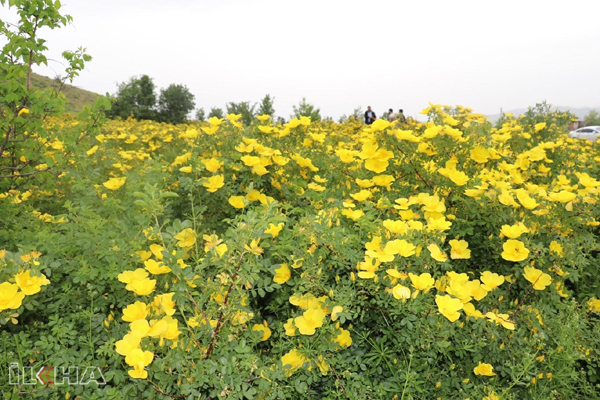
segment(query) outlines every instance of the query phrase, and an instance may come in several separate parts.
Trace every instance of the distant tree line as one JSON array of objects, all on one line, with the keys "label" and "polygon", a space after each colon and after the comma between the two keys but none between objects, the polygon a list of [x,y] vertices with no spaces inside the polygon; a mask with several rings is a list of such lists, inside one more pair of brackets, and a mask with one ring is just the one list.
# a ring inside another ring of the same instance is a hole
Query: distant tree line
[{"label": "distant tree line", "polygon": [[[155,85],[148,75],[137,76],[131,77],[128,81],[119,83],[117,91],[113,97],[113,104],[111,110],[107,113],[107,117],[125,119],[131,117],[140,120],[151,120],[175,124],[187,121],[195,106],[195,97],[184,84],[172,84],[161,90],[157,98]],[[240,114],[242,123],[249,126],[257,115],[268,115],[275,119],[274,98],[267,93],[259,103],[251,103],[250,101],[230,102],[226,104],[225,109],[215,107],[211,108],[207,115],[203,108],[196,109],[194,116],[196,120],[202,121],[212,117],[223,118],[225,114]],[[303,98],[299,104],[293,107],[293,117],[308,116],[313,121],[321,121],[320,109],[309,103]],[[285,122],[284,118],[278,117],[276,122]]]},{"label": "distant tree line", "polygon": [[194,96],[185,85],[179,84],[171,84],[166,88],[160,90],[160,94],[157,99],[156,92],[156,88],[151,78],[147,74],[140,77],[131,77],[129,81],[118,84],[118,90],[114,97],[114,101],[110,111],[106,114],[110,117],[115,118],[120,117],[125,119],[131,116],[139,120],[151,120],[176,124],[185,122],[189,113],[194,109],[195,105]]}]

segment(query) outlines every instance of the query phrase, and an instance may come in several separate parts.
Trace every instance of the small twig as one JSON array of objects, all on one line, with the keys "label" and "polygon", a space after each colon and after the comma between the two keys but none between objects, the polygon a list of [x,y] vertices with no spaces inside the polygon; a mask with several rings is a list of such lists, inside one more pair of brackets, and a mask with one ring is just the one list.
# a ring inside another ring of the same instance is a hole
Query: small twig
[{"label": "small twig", "polygon": [[[533,289],[533,283],[531,287],[521,301],[515,310],[510,316],[510,318],[511,318],[517,314],[520,310],[526,299]],[[536,281],[537,283],[537,280]],[[534,283],[535,285],[535,282]]]},{"label": "small twig", "polygon": [[157,386],[153,384],[153,388],[155,391],[156,392],[164,396],[166,396],[175,399],[184,398],[187,396],[183,395],[172,395],[161,391]]},{"label": "small twig", "polygon": [[338,382],[339,383],[345,398],[348,400],[349,400],[349,398],[345,390],[345,386],[344,386],[342,381],[341,380],[334,367],[332,365],[331,368]]},{"label": "small twig", "polygon": [[[224,311],[222,310],[219,315],[216,326],[211,336],[211,341],[207,350],[206,354],[205,359],[209,358],[214,348],[215,343],[220,330],[224,323],[223,319]],[[242,252],[240,259],[237,265],[234,273],[231,277],[232,281],[224,298],[223,303],[223,307],[226,307],[228,302],[229,296],[232,291],[235,284],[235,281],[238,275],[239,270],[241,266],[245,252]]]}]

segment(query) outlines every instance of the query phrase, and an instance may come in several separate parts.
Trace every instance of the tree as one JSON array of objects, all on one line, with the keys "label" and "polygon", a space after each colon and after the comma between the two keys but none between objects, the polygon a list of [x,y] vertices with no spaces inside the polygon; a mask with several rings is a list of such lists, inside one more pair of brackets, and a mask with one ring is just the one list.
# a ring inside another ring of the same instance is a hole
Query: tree
[{"label": "tree", "polygon": [[250,125],[254,119],[255,113],[256,104],[250,106],[250,102],[243,102],[237,103],[231,102],[226,105],[227,113],[230,114],[242,114],[241,120],[244,125]]},{"label": "tree", "polygon": [[129,81],[118,84],[118,89],[115,95],[116,99],[108,115],[113,118],[119,117],[125,119],[131,116],[139,120],[152,120],[156,119],[156,101],[155,86],[151,78],[147,74],[140,77],[131,77]]},{"label": "tree", "polygon": [[196,120],[201,121],[205,121],[206,118],[205,111],[203,108],[200,108],[196,110],[196,115],[195,113]]},{"label": "tree", "polygon": [[272,117],[274,115],[275,111],[273,106],[274,102],[274,97],[271,97],[268,93],[261,101],[259,105],[259,108],[257,112],[257,115],[268,115]]},{"label": "tree", "polygon": [[223,110],[221,108],[217,108],[213,107],[210,111],[208,117],[209,118],[214,117],[219,118],[223,118],[224,116]]},{"label": "tree", "polygon": [[584,120],[586,124],[586,126],[593,126],[600,125],[600,113],[596,110],[591,110],[584,118]]},{"label": "tree", "polygon": [[301,116],[305,116],[310,117],[312,121],[321,121],[320,109],[309,103],[307,103],[304,97],[298,106],[293,106],[294,115],[293,116],[297,118]]},{"label": "tree", "polygon": [[161,89],[158,105],[160,120],[164,122],[175,124],[186,122],[187,116],[195,107],[194,96],[185,85],[177,84],[172,84],[165,89]]},{"label": "tree", "polygon": [[[14,184],[22,185],[24,179],[35,177],[39,185],[38,175],[42,172],[49,170],[63,159],[63,155],[75,149],[82,136],[69,135],[44,127],[43,122],[47,116],[56,115],[63,111],[66,101],[61,92],[66,82],[71,82],[92,58],[83,47],[73,51],[65,51],[61,54],[66,61],[65,72],[57,88],[36,89],[31,84],[32,66],[48,65],[46,40],[40,36],[40,32],[66,26],[72,21],[72,17],[60,13],[60,1],[44,0],[31,1],[19,0],[0,0],[0,6],[14,8],[19,18],[13,25],[0,18],[0,42],[3,46],[0,50],[0,192]],[[89,128],[95,128],[106,102],[100,103],[106,98],[101,98],[94,110],[86,110],[87,114],[94,119]],[[53,154],[48,149],[48,143],[60,143],[60,153]],[[91,129],[81,131],[88,135]]]}]

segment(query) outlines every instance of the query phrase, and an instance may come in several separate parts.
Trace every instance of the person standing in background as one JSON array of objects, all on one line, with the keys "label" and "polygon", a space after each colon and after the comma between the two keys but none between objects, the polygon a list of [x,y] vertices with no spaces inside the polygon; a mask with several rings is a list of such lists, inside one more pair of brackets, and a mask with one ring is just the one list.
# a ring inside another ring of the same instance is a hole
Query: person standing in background
[{"label": "person standing in background", "polygon": [[376,112],[372,111],[371,106],[368,106],[364,116],[365,118],[365,123],[368,125],[372,124],[376,119],[377,118],[375,113]]},{"label": "person standing in background", "polygon": [[406,119],[403,113],[403,109],[399,109],[399,114],[398,112],[397,118],[400,123],[404,124],[406,123]]},{"label": "person standing in background", "polygon": [[392,123],[393,122],[397,120],[397,117],[395,113],[394,113],[392,108],[389,109],[388,118],[388,122]]}]

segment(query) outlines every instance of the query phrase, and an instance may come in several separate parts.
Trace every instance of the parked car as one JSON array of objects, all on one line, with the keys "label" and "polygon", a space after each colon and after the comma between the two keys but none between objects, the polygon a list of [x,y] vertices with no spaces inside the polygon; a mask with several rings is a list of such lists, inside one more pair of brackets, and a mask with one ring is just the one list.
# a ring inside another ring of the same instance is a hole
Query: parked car
[{"label": "parked car", "polygon": [[574,138],[586,139],[592,141],[596,141],[600,135],[600,126],[586,126],[588,127],[583,127],[573,131],[569,131],[569,135]]}]

